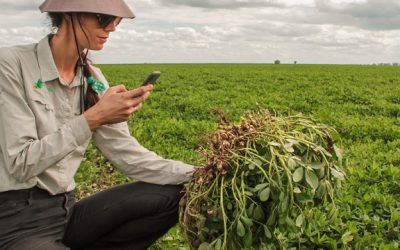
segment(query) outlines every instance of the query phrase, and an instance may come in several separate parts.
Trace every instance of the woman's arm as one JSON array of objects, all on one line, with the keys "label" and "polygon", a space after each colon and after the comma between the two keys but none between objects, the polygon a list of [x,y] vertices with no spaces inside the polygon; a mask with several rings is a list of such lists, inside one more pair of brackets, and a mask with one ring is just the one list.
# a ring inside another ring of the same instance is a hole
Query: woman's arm
[{"label": "woman's arm", "polygon": [[[109,125],[104,125],[98,128],[93,135],[94,140],[96,145],[105,156],[117,167],[128,176],[145,182],[159,184],[180,184],[187,181],[190,175],[193,170],[193,166],[182,163],[182,162],[164,159],[140,145],[136,139],[130,135],[128,127],[126,122]],[[91,67],[95,77],[104,83],[108,86],[108,83],[99,68]],[[143,89],[148,91],[152,91],[152,85],[148,85],[128,92],[134,93],[139,89]],[[140,108],[142,102],[148,97],[148,93],[140,100],[140,104],[136,107]],[[103,95],[99,103],[107,96]]]},{"label": "woman's arm", "polygon": [[100,127],[94,134],[93,137],[96,145],[105,156],[124,173],[129,176],[138,180],[150,183],[166,185],[164,184],[180,184],[188,181],[190,175],[194,168],[193,166],[177,161],[169,160],[162,158],[140,145],[136,139],[130,135],[126,121],[122,123],[110,125]]}]

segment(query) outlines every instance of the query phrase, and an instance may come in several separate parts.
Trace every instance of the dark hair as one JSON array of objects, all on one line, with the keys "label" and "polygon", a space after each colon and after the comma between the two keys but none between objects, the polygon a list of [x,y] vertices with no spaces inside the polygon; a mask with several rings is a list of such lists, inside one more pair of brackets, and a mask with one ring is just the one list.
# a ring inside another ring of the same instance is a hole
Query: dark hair
[{"label": "dark hair", "polygon": [[[85,111],[94,105],[99,101],[99,96],[93,89],[91,85],[87,86],[86,94],[84,100],[84,109]],[[50,18],[52,28],[59,28],[61,25],[65,15],[65,13],[51,12],[49,12],[48,14],[49,20]],[[86,54],[85,53],[81,53],[81,57],[83,61],[83,73],[84,77],[88,78],[88,77],[92,76],[92,71],[89,66],[89,64],[92,64],[92,60],[88,59]],[[79,25],[82,27],[81,22],[80,24],[80,19],[78,18]],[[88,37],[87,36],[84,30],[82,29],[86,37]],[[78,67],[80,62],[78,62],[76,66],[77,67]],[[78,12],[78,16],[80,15]],[[81,87],[84,88],[84,86]]]},{"label": "dark hair", "polygon": [[55,28],[59,28],[62,22],[64,15],[64,13],[49,12],[48,15],[49,18],[51,22],[52,27]]}]

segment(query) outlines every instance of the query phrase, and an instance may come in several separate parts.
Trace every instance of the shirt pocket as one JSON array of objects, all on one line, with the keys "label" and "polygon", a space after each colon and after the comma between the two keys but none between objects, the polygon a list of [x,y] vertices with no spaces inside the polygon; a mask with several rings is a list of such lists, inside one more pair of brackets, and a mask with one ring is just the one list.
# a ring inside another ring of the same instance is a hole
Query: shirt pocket
[{"label": "shirt pocket", "polygon": [[54,107],[49,103],[43,100],[42,98],[35,97],[31,99],[33,100],[33,101],[37,103],[44,108],[45,112],[44,110],[45,113],[50,112],[54,112]]},{"label": "shirt pocket", "polygon": [[56,131],[57,130],[55,114],[55,109],[51,102],[44,96],[39,94],[35,94],[30,97],[30,105],[35,117],[36,125],[39,138],[40,139],[45,136]]}]

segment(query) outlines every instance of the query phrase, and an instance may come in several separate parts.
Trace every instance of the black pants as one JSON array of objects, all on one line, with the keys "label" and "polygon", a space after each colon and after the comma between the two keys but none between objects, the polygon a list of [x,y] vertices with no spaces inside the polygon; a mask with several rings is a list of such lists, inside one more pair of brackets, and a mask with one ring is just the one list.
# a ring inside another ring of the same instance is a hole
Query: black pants
[{"label": "black pants", "polygon": [[25,190],[12,191],[0,193],[0,249],[14,249],[18,250],[33,249],[43,250],[80,249],[109,249],[118,250],[127,249],[131,250],[146,249],[173,226],[178,221],[178,209],[182,186],[164,186],[139,182],[117,186],[98,193],[75,203],[75,198],[73,192],[54,196],[49,195],[46,191],[36,188]]}]

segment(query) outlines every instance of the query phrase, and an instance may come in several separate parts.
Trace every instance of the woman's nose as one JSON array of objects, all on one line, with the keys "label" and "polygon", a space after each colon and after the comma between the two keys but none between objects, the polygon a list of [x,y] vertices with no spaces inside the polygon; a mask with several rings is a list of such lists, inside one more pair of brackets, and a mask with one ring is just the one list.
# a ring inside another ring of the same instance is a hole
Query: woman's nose
[{"label": "woman's nose", "polygon": [[117,18],[105,27],[105,30],[109,32],[113,32],[117,29],[116,28],[120,23],[122,19],[123,18],[118,17]]}]

